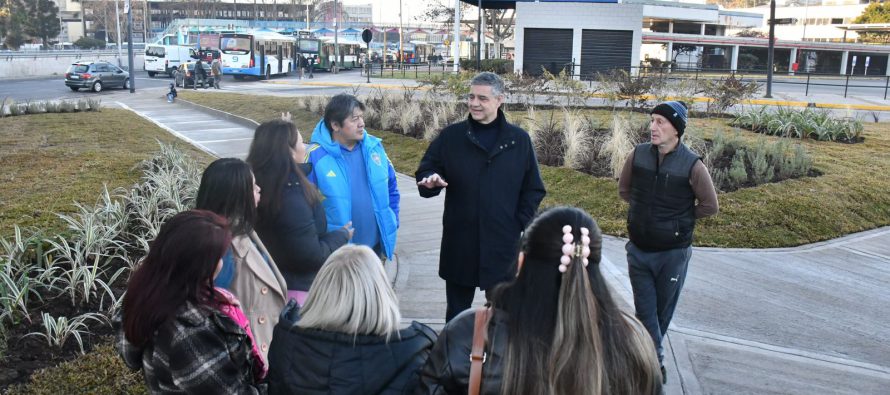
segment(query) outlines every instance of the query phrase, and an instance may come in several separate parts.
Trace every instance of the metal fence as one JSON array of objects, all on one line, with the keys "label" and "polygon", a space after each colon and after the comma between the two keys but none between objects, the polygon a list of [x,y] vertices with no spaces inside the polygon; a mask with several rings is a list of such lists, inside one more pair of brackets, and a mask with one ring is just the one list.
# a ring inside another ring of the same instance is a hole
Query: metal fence
[{"label": "metal fence", "polygon": [[[448,74],[455,73],[452,62],[441,62],[435,63],[428,62],[424,63],[366,63],[362,73],[370,73],[370,77],[385,78],[418,78],[422,76],[428,76],[436,74]],[[458,73],[462,71],[458,65]]]},{"label": "metal fence", "polygon": [[[670,80],[684,80],[715,79],[733,77],[742,82],[756,82],[765,86],[767,79],[767,74],[765,70],[740,70],[701,68],[672,70],[667,68],[659,67],[630,67],[605,70],[584,74],[578,73],[579,65],[574,63],[566,63],[563,68],[574,78],[586,81],[592,89],[594,83],[615,70],[623,70],[627,72],[644,78],[649,77]],[[836,87],[838,92],[843,88],[843,96],[847,98],[850,88],[872,89],[876,96],[882,94],[885,101],[890,93],[890,76],[877,76],[807,72],[773,72],[772,85],[804,86],[804,96],[809,96],[811,87]]]}]

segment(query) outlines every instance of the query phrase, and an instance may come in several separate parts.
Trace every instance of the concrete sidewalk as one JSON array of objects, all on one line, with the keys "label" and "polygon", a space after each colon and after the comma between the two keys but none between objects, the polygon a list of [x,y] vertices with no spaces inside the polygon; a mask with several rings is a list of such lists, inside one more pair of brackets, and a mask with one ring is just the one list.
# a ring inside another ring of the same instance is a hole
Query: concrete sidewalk
[{"label": "concrete sidewalk", "polygon": [[[828,242],[794,248],[763,250],[695,248],[685,288],[668,337],[666,365],[669,373],[667,394],[890,394],[890,326],[886,317],[890,316],[890,227],[869,231]],[[437,276],[443,198],[420,199],[412,177],[399,175],[399,186],[402,193],[401,225],[397,250],[398,272],[390,270],[406,322],[415,319],[438,328],[444,323],[445,303],[444,281]],[[119,99],[120,105],[131,110],[216,156],[245,156],[253,134],[252,122],[178,102],[170,105],[158,93],[144,92]],[[605,237],[601,269],[624,307],[630,309],[632,299],[627,274],[623,239]],[[476,305],[483,303],[482,294],[477,292]]]}]

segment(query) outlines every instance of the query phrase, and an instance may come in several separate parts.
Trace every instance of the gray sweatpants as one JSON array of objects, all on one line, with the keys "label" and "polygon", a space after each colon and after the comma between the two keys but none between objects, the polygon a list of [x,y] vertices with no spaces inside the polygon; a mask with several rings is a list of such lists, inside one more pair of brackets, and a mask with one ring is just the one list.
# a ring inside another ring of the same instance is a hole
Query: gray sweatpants
[{"label": "gray sweatpants", "polygon": [[660,364],[664,359],[662,341],[668,329],[684,283],[692,250],[691,247],[654,252],[642,251],[631,242],[627,242],[626,246],[629,277],[633,291],[636,316],[642,323],[650,334],[655,345]]}]

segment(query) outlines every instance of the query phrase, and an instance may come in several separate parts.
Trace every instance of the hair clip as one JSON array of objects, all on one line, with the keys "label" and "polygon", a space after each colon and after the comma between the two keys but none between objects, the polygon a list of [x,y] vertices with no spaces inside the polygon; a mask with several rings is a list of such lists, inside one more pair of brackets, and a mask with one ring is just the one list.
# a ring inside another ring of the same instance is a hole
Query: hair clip
[{"label": "hair clip", "polygon": [[558,269],[561,273],[565,273],[569,264],[571,263],[573,257],[581,259],[585,267],[587,267],[589,262],[590,249],[589,245],[590,243],[589,230],[585,227],[580,228],[581,235],[581,245],[576,245],[574,242],[574,237],[572,233],[572,227],[569,225],[565,225],[562,229],[563,233],[562,242],[563,240],[562,255],[560,258],[560,264]]}]

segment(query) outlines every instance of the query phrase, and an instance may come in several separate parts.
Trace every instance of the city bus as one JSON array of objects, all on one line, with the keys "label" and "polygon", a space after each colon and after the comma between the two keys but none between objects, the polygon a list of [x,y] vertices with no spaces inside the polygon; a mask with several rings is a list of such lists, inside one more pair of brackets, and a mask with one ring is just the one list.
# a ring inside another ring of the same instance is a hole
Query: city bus
[{"label": "city bus", "polygon": [[[360,67],[359,60],[361,55],[364,51],[365,45],[363,42],[339,37],[337,44],[339,51],[340,61],[338,63],[340,71]],[[324,37],[320,39],[321,43],[319,61],[315,64],[316,69],[327,70],[331,70],[332,62],[335,61],[335,47],[333,37]]]},{"label": "city bus", "polygon": [[319,54],[320,46],[321,48],[320,40],[315,38],[301,37],[297,37],[296,40],[296,44],[297,52],[307,59],[317,58]]},{"label": "city bus", "polygon": [[219,44],[223,74],[232,75],[237,79],[241,79],[245,76],[250,76],[267,79],[274,75],[286,75],[295,69],[294,56],[295,38],[270,31],[258,30],[252,32],[240,33],[220,33]]}]

